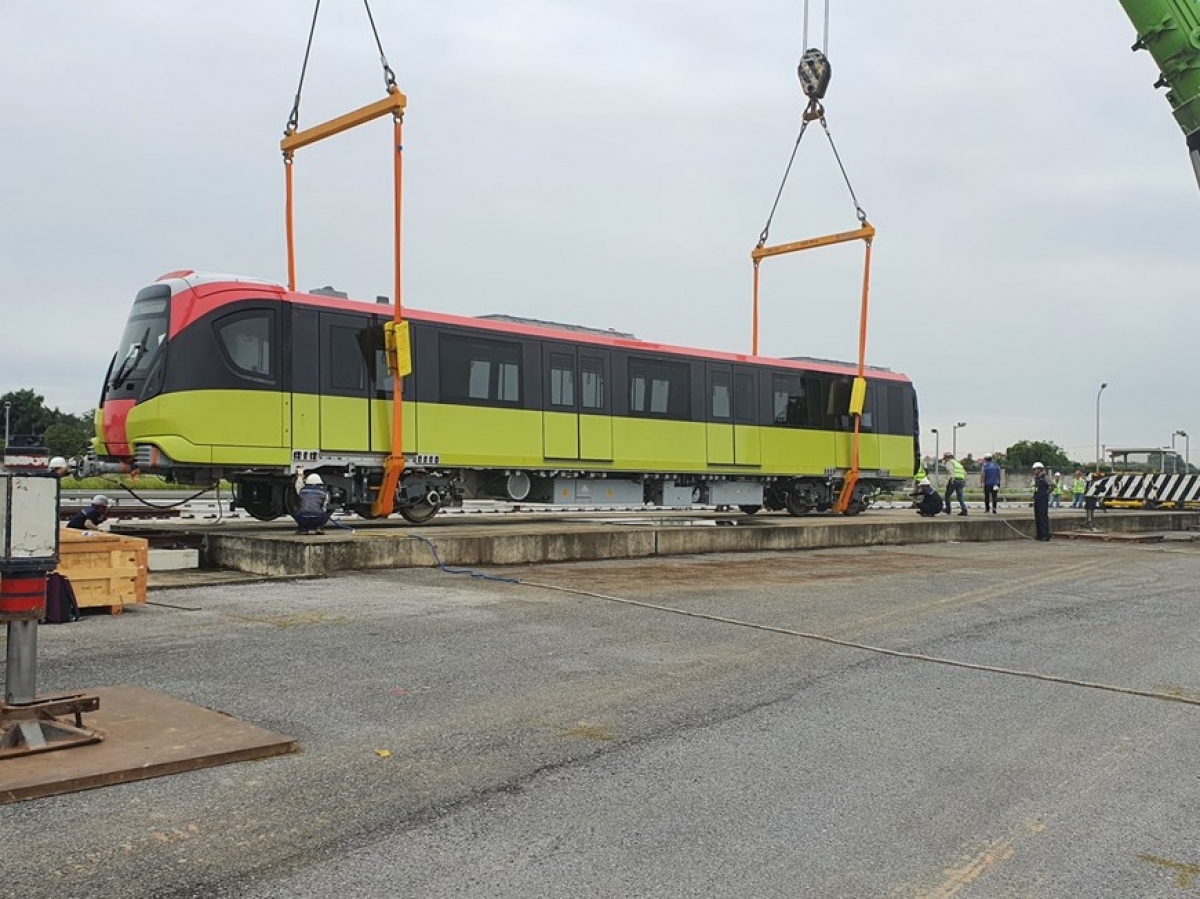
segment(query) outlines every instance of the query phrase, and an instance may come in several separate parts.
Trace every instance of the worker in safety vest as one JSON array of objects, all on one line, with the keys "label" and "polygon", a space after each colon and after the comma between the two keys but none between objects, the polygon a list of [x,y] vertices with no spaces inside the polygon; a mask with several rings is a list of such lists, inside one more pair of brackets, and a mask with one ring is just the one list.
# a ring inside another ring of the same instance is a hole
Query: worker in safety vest
[{"label": "worker in safety vest", "polygon": [[1073,500],[1071,508],[1083,508],[1087,486],[1087,482],[1082,470],[1077,470],[1072,481],[1072,492]]},{"label": "worker in safety vest", "polygon": [[954,457],[952,452],[947,451],[943,457],[943,465],[947,471],[948,477],[944,500],[945,506],[944,510],[945,514],[950,514],[951,498],[956,494],[960,510],[959,515],[965,517],[968,513],[964,498],[964,493],[966,474],[964,466]]}]

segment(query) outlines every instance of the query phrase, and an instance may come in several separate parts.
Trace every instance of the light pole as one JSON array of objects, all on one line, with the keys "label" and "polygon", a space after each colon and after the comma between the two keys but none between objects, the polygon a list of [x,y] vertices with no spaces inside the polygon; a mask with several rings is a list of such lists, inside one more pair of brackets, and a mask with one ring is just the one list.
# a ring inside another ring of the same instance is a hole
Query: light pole
[{"label": "light pole", "polygon": [[932,428],[931,431],[935,437],[934,472],[934,480],[936,484],[938,481],[938,476],[940,472],[940,438],[938,428]]},{"label": "light pole", "polygon": [[[1184,430],[1180,429],[1175,431],[1172,437],[1172,447],[1174,450],[1174,436],[1182,436],[1185,440],[1185,474],[1190,473],[1190,464],[1189,460],[1190,456],[1190,442],[1188,433]],[[1175,469],[1177,472],[1177,464]]]},{"label": "light pole", "polygon": [[7,451],[9,446],[10,428],[10,419],[11,401],[4,401],[5,419],[5,439],[4,443],[5,447],[5,451]]},{"label": "light pole", "polygon": [[1099,470],[1101,462],[1100,447],[1101,449],[1100,438],[1100,399],[1103,391],[1109,385],[1105,382],[1101,384],[1097,394],[1096,403],[1096,453],[1095,457],[1097,470]]},{"label": "light pole", "polygon": [[958,460],[957,449],[957,431],[958,429],[966,426],[967,422],[957,422],[952,429],[952,452],[955,459]]}]

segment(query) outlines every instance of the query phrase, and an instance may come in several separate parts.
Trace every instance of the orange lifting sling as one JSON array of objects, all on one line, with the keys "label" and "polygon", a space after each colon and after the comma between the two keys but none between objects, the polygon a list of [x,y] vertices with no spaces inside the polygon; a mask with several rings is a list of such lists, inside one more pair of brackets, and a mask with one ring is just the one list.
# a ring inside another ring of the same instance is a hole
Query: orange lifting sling
[{"label": "orange lifting sling", "polygon": [[293,158],[296,150],[388,114],[393,117],[394,239],[394,304],[392,320],[385,325],[385,348],[388,367],[393,377],[393,393],[390,454],[386,462],[383,480],[372,504],[371,517],[385,517],[392,512],[395,492],[405,464],[402,448],[402,378],[411,368],[406,327],[402,317],[401,238],[402,210],[402,125],[407,99],[397,86],[395,78],[384,54],[368,1],[364,3],[380,55],[384,73],[386,96],[382,99],[303,131],[298,130],[300,97],[321,1],[316,1],[302,69],[294,103],[280,147],[285,165],[287,266],[289,291],[296,291],[295,256],[293,217]]},{"label": "orange lifting sling", "polygon": [[[864,240],[865,252],[862,285],[857,375],[854,380],[848,412],[854,419],[851,453],[851,463],[838,498],[833,507],[836,512],[845,513],[853,497],[860,473],[860,429],[866,391],[865,364],[871,253],[875,231],[858,202],[829,130],[821,102],[829,83],[831,70],[824,52],[810,47],[803,55],[798,68],[798,76],[809,103],[802,116],[802,124],[776,197],[758,241],[751,253],[753,267],[752,354],[759,355],[760,263],[766,258],[857,240]],[[828,139],[853,201],[860,227],[854,230],[772,246],[766,246],[771,224],[807,126],[811,121],[819,121]],[[828,2],[826,2],[825,39],[826,48],[828,43]],[[805,45],[807,41],[808,7],[805,3]]]}]

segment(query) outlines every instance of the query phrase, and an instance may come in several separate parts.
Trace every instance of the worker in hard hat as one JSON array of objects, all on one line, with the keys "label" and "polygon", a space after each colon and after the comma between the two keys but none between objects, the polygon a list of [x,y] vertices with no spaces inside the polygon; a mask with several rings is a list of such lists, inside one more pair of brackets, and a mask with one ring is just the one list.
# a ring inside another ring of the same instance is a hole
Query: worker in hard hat
[{"label": "worker in hard hat", "polygon": [[296,511],[292,514],[297,526],[296,534],[324,534],[324,526],[332,515],[328,509],[329,501],[329,493],[319,474],[311,473],[306,475],[303,468],[297,468],[294,485],[297,495]]},{"label": "worker in hard hat", "polygon": [[53,475],[60,478],[68,475],[69,471],[67,461],[62,456],[55,456],[50,459],[48,463],[48,471]]},{"label": "worker in hard hat", "polygon": [[918,484],[915,500],[917,508],[917,514],[924,517],[935,517],[942,511],[944,503],[941,497],[928,478],[922,478]]},{"label": "worker in hard hat", "polygon": [[951,514],[951,508],[952,498],[956,496],[960,508],[959,515],[965,517],[968,513],[964,497],[964,492],[966,477],[965,467],[954,456],[952,452],[948,451],[943,454],[943,465],[949,474],[944,497],[944,510],[945,514]]},{"label": "worker in hard hat", "polygon": [[91,504],[72,515],[66,526],[73,529],[86,530],[97,530],[109,517],[109,510],[111,503],[108,497],[101,494],[93,497]]}]

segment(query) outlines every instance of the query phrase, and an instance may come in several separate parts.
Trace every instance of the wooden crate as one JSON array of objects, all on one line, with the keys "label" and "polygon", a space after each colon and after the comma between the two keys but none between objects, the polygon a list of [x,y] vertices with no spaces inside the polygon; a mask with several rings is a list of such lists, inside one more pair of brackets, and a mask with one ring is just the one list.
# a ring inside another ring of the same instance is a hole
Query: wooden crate
[{"label": "wooden crate", "polygon": [[114,614],[120,614],[125,604],[144,603],[147,595],[148,541],[141,538],[117,535],[101,531],[85,531],[63,528],[60,531],[58,572],[69,579],[80,607],[106,607]]}]

